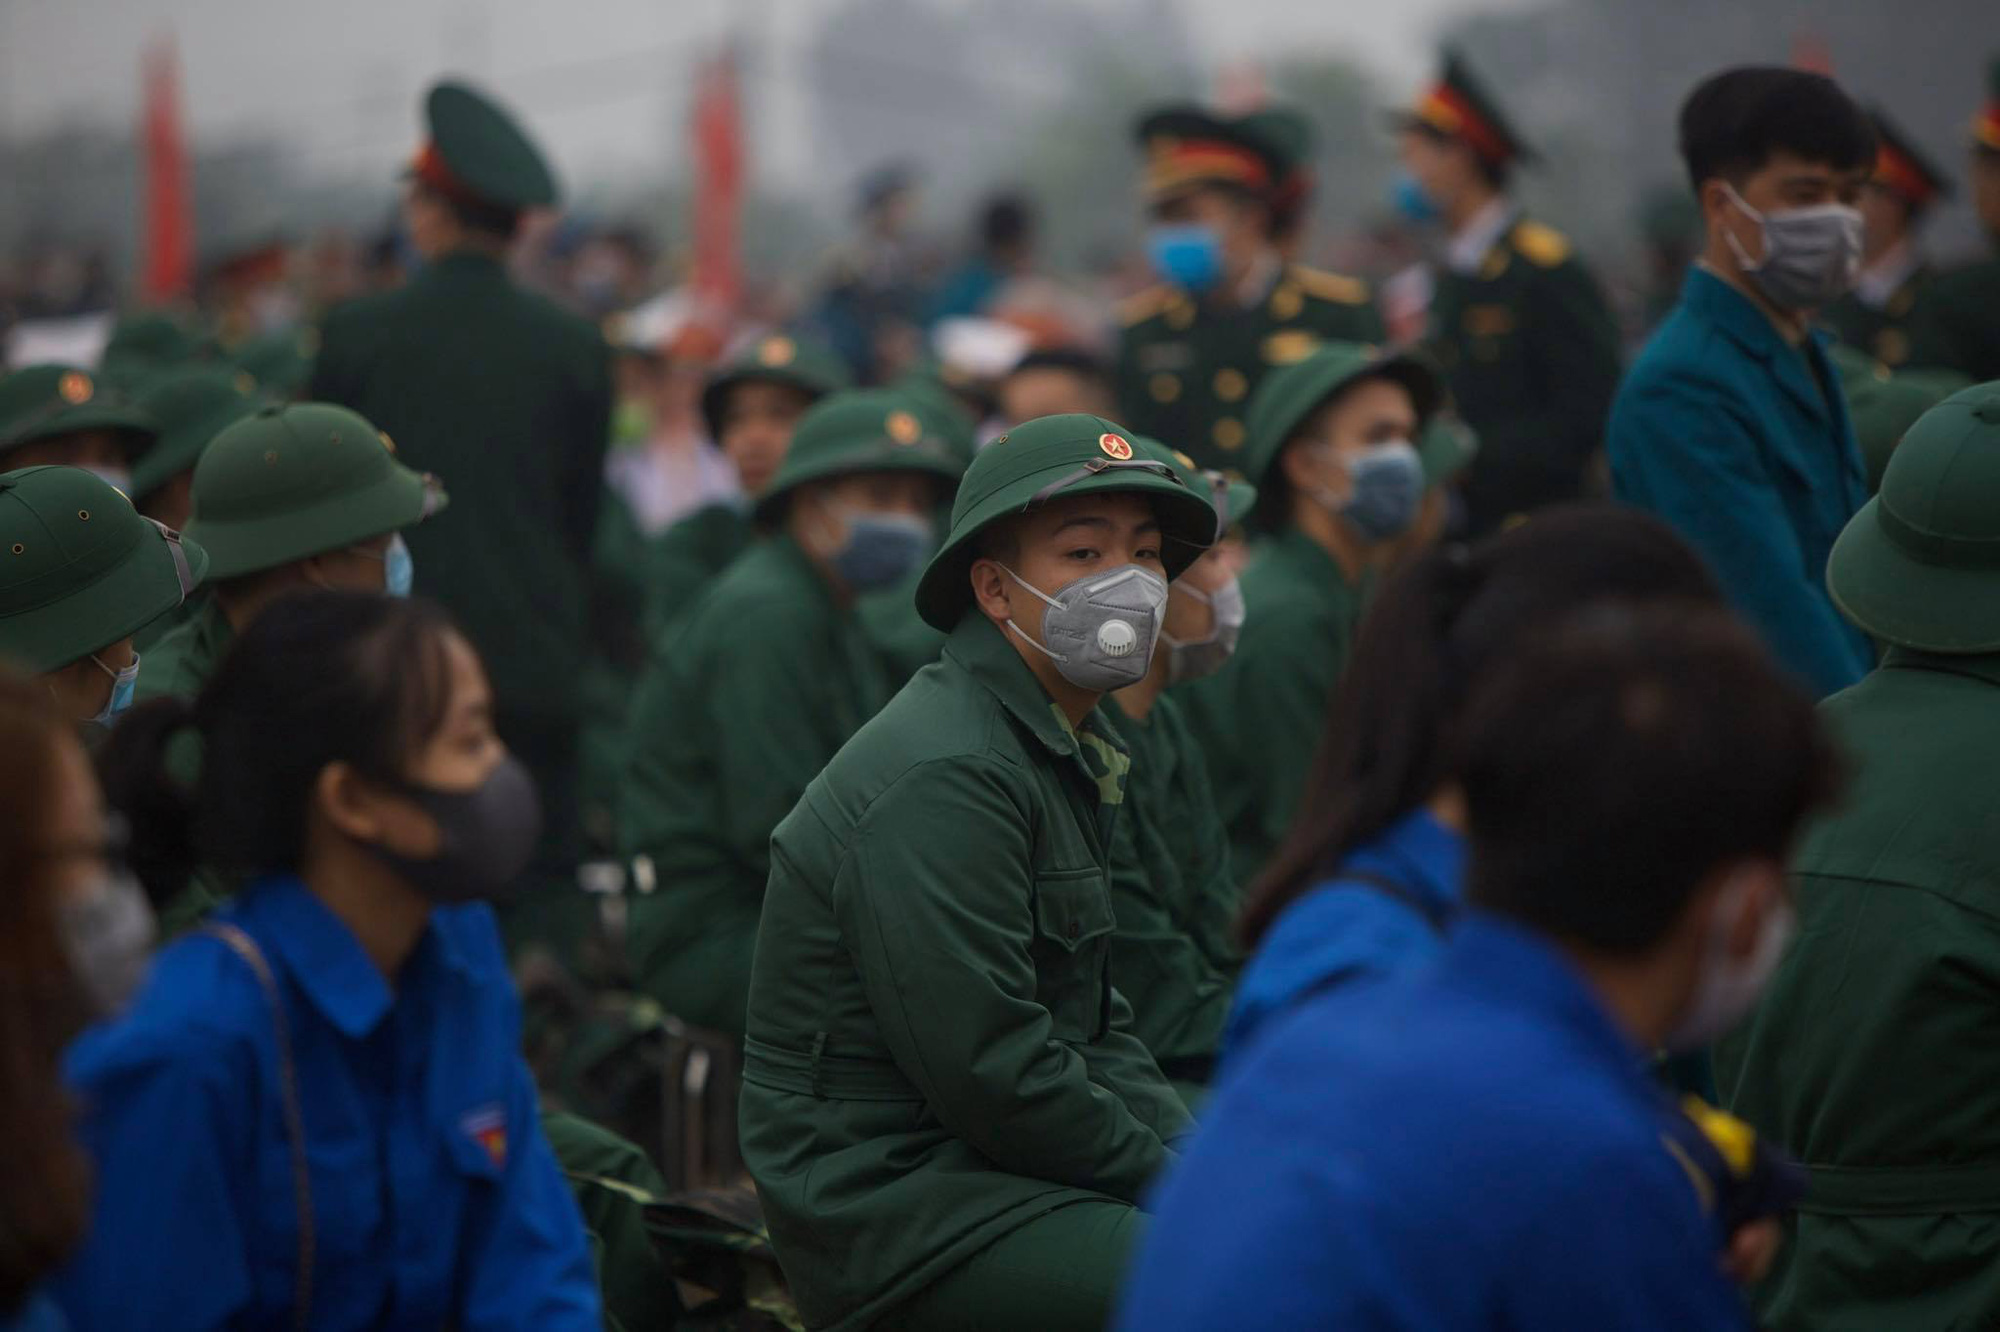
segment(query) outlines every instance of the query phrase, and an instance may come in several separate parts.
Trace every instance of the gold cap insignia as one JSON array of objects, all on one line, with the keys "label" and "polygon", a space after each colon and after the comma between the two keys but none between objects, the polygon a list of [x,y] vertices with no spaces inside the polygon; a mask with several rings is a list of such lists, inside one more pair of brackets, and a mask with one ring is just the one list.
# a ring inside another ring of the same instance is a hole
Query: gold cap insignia
[{"label": "gold cap insignia", "polygon": [[58,393],[64,400],[72,405],[79,405],[89,400],[93,392],[92,382],[88,376],[81,372],[71,371],[62,375],[58,383]]},{"label": "gold cap insignia", "polygon": [[1100,436],[1099,445],[1103,453],[1115,460],[1126,461],[1132,459],[1134,451],[1130,443],[1117,434],[1105,433]]},{"label": "gold cap insignia", "polygon": [[759,347],[758,360],[761,365],[768,367],[781,367],[792,363],[796,353],[796,346],[790,338],[782,336],[775,336],[765,340]]},{"label": "gold cap insignia", "polygon": [[890,413],[885,422],[885,429],[888,436],[894,443],[906,446],[916,444],[922,436],[922,426],[916,416],[908,411],[899,409]]},{"label": "gold cap insignia", "polygon": [[254,392],[256,385],[255,379],[246,371],[239,370],[234,375],[232,381],[233,386],[238,393],[246,396]]}]

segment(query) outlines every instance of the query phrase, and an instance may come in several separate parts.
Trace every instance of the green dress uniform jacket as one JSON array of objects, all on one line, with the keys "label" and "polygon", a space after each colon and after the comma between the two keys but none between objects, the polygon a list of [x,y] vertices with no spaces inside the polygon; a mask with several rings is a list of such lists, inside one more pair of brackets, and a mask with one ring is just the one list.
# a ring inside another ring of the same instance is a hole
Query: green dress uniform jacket
[{"label": "green dress uniform jacket", "polygon": [[1128,1026],[1131,1011],[1111,985],[1108,962],[1115,921],[1107,880],[1128,758],[1100,712],[1074,731],[999,629],[974,610],[962,618],[938,663],[925,669],[833,759],[776,832],[752,986],[741,1117],[742,1144],[783,1267],[810,1326],[864,1328],[998,1238],[1063,1205],[1107,1198],[1133,1204],[1174,1154],[1167,1144],[1190,1127],[1180,1100]]},{"label": "green dress uniform jacket", "polygon": [[2000,255],[1940,275],[1927,287],[1912,318],[1909,362],[1911,366],[1956,370],[1981,383],[2000,378]]},{"label": "green dress uniform jacket", "polygon": [[1715,1070],[1725,1106],[1800,1159],[1810,1171],[1810,1189],[1757,1301],[1763,1325],[1773,1329],[1987,1328],[2000,1320],[2000,1078],[2000,827],[1993,810],[1993,756],[2000,751],[2000,657],[1936,657],[1893,647],[1880,670],[1822,705],[1854,763],[1855,781],[1840,811],[1811,830],[1794,859],[1799,935],[1752,1018],[1715,1050]]},{"label": "green dress uniform jacket", "polygon": [[1481,444],[1463,485],[1470,534],[1490,533],[1515,515],[1583,494],[1600,451],[1621,365],[1618,329],[1596,281],[1561,234],[1540,223],[1519,217],[1498,237],[1474,274],[1443,269],[1437,274],[1425,345],[1445,372],[1458,413],[1477,432]]},{"label": "green dress uniform jacket", "polygon": [[450,481],[455,502],[449,510],[406,532],[420,591],[446,604],[479,649],[494,689],[502,735],[536,773],[549,812],[544,858],[558,861],[575,855],[575,767],[593,551],[612,403],[610,352],[597,328],[511,283],[497,258],[464,249],[431,261],[401,290],[351,301],[328,315],[309,396],[361,412],[391,438],[402,462]]},{"label": "green dress uniform jacket", "polygon": [[1918,265],[1880,307],[1869,303],[1851,291],[1820,311],[1819,321],[1833,332],[1842,343],[1894,369],[1909,363],[1911,355],[1911,327],[1921,296],[1935,276],[1927,265]]},{"label": "green dress uniform jacket", "polygon": [[1241,578],[1247,616],[1234,654],[1220,672],[1174,692],[1207,759],[1217,809],[1229,834],[1233,880],[1246,885],[1264,865],[1289,828],[1323,733],[1326,713],[1349,654],[1365,600],[1367,578],[1352,582],[1332,555],[1297,528],[1285,528],[1257,553]]},{"label": "green dress uniform jacket", "polygon": [[1382,342],[1383,326],[1365,282],[1292,264],[1281,268],[1266,298],[1245,308],[1221,309],[1201,304],[1176,287],[1160,285],[1139,293],[1121,308],[1122,332],[1115,375],[1121,421],[1135,433],[1148,436],[1189,455],[1199,468],[1241,472],[1238,454],[1247,439],[1243,418],[1249,398],[1269,368],[1301,359],[1320,341]]},{"label": "green dress uniform jacket", "polygon": [[212,591],[188,602],[188,613],[144,654],[135,692],[135,702],[169,695],[192,699],[202,689],[235,639],[235,631]]},{"label": "green dress uniform jacket", "polygon": [[790,537],[779,533],[755,545],[667,632],[640,686],[628,729],[630,754],[620,821],[624,855],[649,857],[654,887],[631,900],[628,934],[633,960],[644,990],[679,1018],[713,1030],[741,1034],[759,916],[768,874],[770,835],[836,751],[890,699],[887,674],[854,613],[837,603],[828,584]]},{"label": "green dress uniform jacket", "polygon": [[1229,844],[1211,790],[1205,757],[1174,696],[1162,695],[1144,720],[1131,719],[1112,696],[1102,705],[1126,743],[1132,766],[1124,805],[1113,839],[1110,887],[1117,924],[1111,947],[1112,976],[1134,1009],[1134,1031],[1175,1084],[1206,1085],[1228,1013],[1241,956],[1232,931],[1241,900],[1230,872]]}]

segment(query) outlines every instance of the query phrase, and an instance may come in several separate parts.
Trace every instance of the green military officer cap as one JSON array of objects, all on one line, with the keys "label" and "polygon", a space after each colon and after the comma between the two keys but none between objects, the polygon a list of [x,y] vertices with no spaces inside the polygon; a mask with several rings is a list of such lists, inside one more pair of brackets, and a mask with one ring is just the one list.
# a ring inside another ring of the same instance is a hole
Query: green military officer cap
[{"label": "green military officer cap", "polygon": [[1837,606],[1862,629],[1887,642],[1934,653],[1966,654],[2000,652],[2000,381],[1965,389],[1930,410],[1910,429],[1888,463],[1879,493],[1845,526],[1830,555],[1826,582]]},{"label": "green military officer cap", "polygon": [[1439,79],[1423,93],[1414,107],[1393,117],[1399,128],[1422,128],[1466,143],[1478,157],[1498,167],[1513,161],[1534,162],[1536,155],[1518,134],[1460,53],[1446,50]]},{"label": "green military officer cap", "polygon": [[318,347],[318,332],[308,326],[295,329],[263,334],[247,340],[236,348],[232,356],[235,365],[251,376],[259,390],[272,398],[291,399],[302,393],[310,379]]},{"label": "green military officer cap", "polygon": [[128,314],[117,321],[99,360],[100,375],[134,394],[155,376],[198,360],[202,350],[196,336],[183,321],[161,310]]},{"label": "green military officer cap", "polygon": [[1104,418],[1087,414],[1063,414],[1032,420],[997,438],[979,453],[959,484],[947,540],[924,572],[915,597],[920,616],[935,629],[951,632],[971,601],[969,570],[977,555],[977,536],[996,521],[1026,511],[1059,495],[1130,491],[1153,499],[1162,531],[1162,556],[1169,579],[1176,577],[1213,543],[1218,523],[1210,501],[1195,491],[1175,456]]},{"label": "green military officer cap", "polygon": [[755,516],[762,522],[773,522],[783,509],[791,492],[804,483],[864,472],[904,471],[928,474],[946,485],[956,483],[967,465],[938,434],[911,399],[895,390],[873,389],[835,393],[819,401],[800,419],[779,470],[755,508]]},{"label": "green military officer cap", "polygon": [[327,403],[270,405],[219,433],[203,452],[195,470],[188,534],[208,551],[213,578],[236,577],[344,547],[409,526],[444,508],[449,499],[433,479],[396,461],[391,440],[356,413]]},{"label": "green military officer cap", "polygon": [[1282,132],[1274,136],[1271,124],[1223,116],[1193,104],[1179,104],[1152,109],[1138,121],[1134,132],[1146,154],[1144,185],[1147,198],[1157,201],[1190,189],[1218,186],[1235,189],[1266,200],[1273,197],[1297,163]]},{"label": "green military officer cap", "polygon": [[209,561],[199,545],[140,515],[121,492],[87,471],[45,465],[0,474],[0,654],[36,674],[50,672],[127,637],[180,604],[204,577]]},{"label": "green military officer cap", "polygon": [[25,366],[0,379],[0,454],[36,441],[74,432],[101,429],[121,431],[148,441],[157,433],[154,423],[124,392],[108,385],[78,367],[56,364]]},{"label": "green military officer cap", "polygon": [[796,388],[815,401],[827,394],[850,388],[853,380],[845,364],[834,351],[812,340],[776,332],[757,339],[724,368],[710,378],[703,391],[701,408],[711,439],[720,440],[727,396],[734,387],[747,382],[772,382]]},{"label": "green military officer cap", "polygon": [[[1249,402],[1243,474],[1266,495],[1265,523],[1283,521],[1283,505],[1272,502],[1285,485],[1277,464],[1286,444],[1322,404],[1362,380],[1382,378],[1402,384],[1410,393],[1422,427],[1430,422],[1444,403],[1446,392],[1442,378],[1426,359],[1414,353],[1384,353],[1378,348],[1358,343],[1325,342],[1298,360],[1271,371],[1260,384]],[[1441,466],[1447,459],[1442,450],[1435,455]]]},{"label": "green military officer cap", "polygon": [[559,196],[556,181],[546,159],[516,121],[490,98],[461,81],[442,81],[428,92],[425,108],[429,139],[412,168],[413,175],[445,194],[515,211],[553,205]]},{"label": "green military officer cap", "polygon": [[154,420],[160,435],[134,465],[131,478],[133,499],[141,500],[177,475],[194,467],[206,445],[224,429],[257,411],[263,402],[250,375],[246,371],[204,366],[165,373],[141,396],[139,406]]}]

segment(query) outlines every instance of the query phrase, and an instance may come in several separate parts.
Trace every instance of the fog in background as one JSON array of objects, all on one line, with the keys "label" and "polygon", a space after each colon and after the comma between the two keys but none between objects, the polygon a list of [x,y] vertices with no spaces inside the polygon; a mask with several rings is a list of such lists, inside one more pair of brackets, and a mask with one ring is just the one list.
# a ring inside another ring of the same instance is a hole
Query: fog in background
[{"label": "fog in background", "polygon": [[[200,257],[337,225],[363,237],[390,225],[397,169],[418,143],[422,88],[448,72],[481,82],[517,109],[557,161],[577,225],[631,224],[659,240],[670,260],[686,235],[689,105],[697,62],[728,46],[739,56],[752,185],[745,216],[747,265],[779,274],[799,268],[848,225],[855,178],[885,160],[910,160],[924,171],[923,225],[956,239],[978,194],[999,185],[1028,189],[1044,211],[1047,256],[1060,266],[1102,266],[1129,252],[1137,233],[1130,124],[1141,106],[1167,97],[1268,94],[1297,101],[1319,122],[1318,199],[1308,258],[1338,262],[1345,238],[1381,215],[1393,149],[1381,111],[1410,101],[1446,39],[1462,48],[1546,162],[1520,179],[1523,197],[1604,266],[1630,262],[1644,214],[1680,190],[1671,132],[1674,107],[1697,78],[1729,63],[1823,61],[1859,96],[1882,104],[1954,176],[1963,172],[1964,125],[1981,99],[1985,60],[2000,43],[1994,0],[1072,0],[374,0],[308,6],[289,0],[0,0],[0,257],[40,243],[100,246],[120,275],[134,268],[139,60],[147,41],[171,34],[181,59],[183,107],[195,156],[196,236]],[[1955,202],[1932,219],[1932,249],[1948,256],[1974,243],[1969,215]]]}]

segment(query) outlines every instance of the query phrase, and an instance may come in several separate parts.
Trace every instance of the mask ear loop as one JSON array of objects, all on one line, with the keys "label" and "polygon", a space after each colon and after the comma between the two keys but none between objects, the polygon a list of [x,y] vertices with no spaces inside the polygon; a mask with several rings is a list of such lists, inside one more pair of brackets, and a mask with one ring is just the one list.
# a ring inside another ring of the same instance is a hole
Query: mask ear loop
[{"label": "mask ear loop", "polygon": [[[1010,615],[1003,623],[1012,633],[1056,663],[1066,663],[1069,659],[1066,655],[1057,653],[1021,630]],[[1050,597],[1028,583],[1008,566],[996,560],[996,564],[1016,583],[1051,607],[1061,609],[1062,603]]]}]

